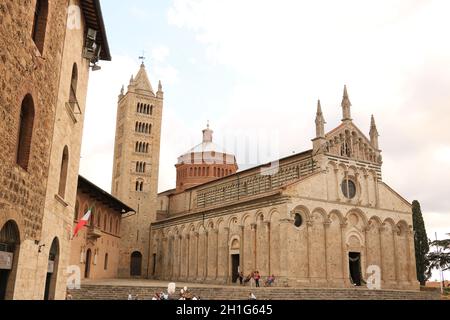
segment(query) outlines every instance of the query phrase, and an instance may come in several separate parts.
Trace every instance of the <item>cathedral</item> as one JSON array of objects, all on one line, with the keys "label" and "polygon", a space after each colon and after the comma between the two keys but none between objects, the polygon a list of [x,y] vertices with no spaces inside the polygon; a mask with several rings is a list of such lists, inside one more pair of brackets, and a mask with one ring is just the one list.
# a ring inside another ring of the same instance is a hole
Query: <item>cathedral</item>
[{"label": "cathedral", "polygon": [[209,126],[204,130],[202,142],[181,156],[175,165],[177,181],[175,189],[157,194],[159,158],[164,93],[160,82],[155,94],[143,64],[136,77],[131,79],[126,94],[123,88],[119,98],[112,190],[114,196],[136,209],[136,214],[122,219],[119,277],[141,277],[161,280],[221,284],[237,283],[240,271],[246,275],[258,270],[263,278],[275,275],[275,286],[334,288],[344,288],[365,285],[372,270],[378,270],[382,289],[419,290],[416,273],[411,204],[384,182],[382,175],[382,159],[375,120],[373,116],[368,137],[352,121],[350,97],[345,86],[342,102],[342,122],[331,131],[326,132],[324,114],[319,100],[316,117],[316,134],[312,141],[312,149],[263,165],[239,172],[236,157],[213,143],[213,132]]}]

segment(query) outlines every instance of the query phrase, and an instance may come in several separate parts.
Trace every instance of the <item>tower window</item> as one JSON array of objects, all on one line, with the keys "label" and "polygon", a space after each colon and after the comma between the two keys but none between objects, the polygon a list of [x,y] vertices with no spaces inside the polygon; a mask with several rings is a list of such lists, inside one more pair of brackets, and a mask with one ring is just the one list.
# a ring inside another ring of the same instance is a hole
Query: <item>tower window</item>
[{"label": "tower window", "polygon": [[69,101],[71,105],[72,109],[74,109],[74,104],[77,103],[77,94],[78,74],[78,70],[77,65],[75,62],[72,69],[71,83],[70,86],[70,90]]},{"label": "tower window", "polygon": [[65,194],[67,181],[68,170],[69,156],[68,146],[65,146],[63,152],[61,165],[60,172],[59,189],[58,194],[61,198],[65,198]]},{"label": "tower window", "polygon": [[48,12],[48,0],[37,0],[35,9],[33,26],[32,33],[32,38],[37,47],[41,54],[43,53],[45,39],[47,22]]},{"label": "tower window", "polygon": [[35,111],[34,108],[34,103],[31,95],[27,95],[24,99],[21,106],[19,125],[19,132],[17,148],[17,152],[16,163],[26,170],[28,169],[29,160],[31,149],[31,145],[34,122]]}]

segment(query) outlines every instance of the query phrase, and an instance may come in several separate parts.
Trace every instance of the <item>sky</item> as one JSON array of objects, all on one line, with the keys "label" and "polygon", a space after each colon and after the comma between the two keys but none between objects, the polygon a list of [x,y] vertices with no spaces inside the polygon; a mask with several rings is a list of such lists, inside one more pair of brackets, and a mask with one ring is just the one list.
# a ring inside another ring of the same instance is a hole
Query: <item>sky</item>
[{"label": "sky", "polygon": [[[216,143],[235,150],[241,169],[312,148],[311,140],[315,134],[314,122],[317,100],[321,99],[328,132],[339,125],[342,113],[340,106],[344,84],[348,86],[354,123],[368,135],[372,113],[376,118],[383,158],[383,180],[408,200],[420,200],[429,238],[437,232],[440,239],[450,232],[450,89],[450,43],[448,39],[450,2],[446,0],[383,0],[367,2],[352,0],[331,1],[265,0],[133,0],[129,1],[101,0],[113,61],[101,63],[102,71],[91,72],[81,158],[81,174],[106,190],[110,192],[114,146],[117,100],[120,90],[139,69],[139,56],[144,55],[148,73],[154,89],[161,79],[165,93],[160,165],[159,192],[175,187],[175,164],[179,156],[201,141],[201,132],[210,120]],[[258,157],[248,157],[238,145],[244,138],[273,146]]]}]

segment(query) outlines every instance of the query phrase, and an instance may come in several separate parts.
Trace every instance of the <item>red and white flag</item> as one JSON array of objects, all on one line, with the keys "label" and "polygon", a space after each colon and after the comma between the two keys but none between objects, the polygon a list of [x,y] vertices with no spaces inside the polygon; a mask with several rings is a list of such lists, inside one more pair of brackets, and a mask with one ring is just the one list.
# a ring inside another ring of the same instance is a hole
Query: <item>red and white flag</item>
[{"label": "red and white flag", "polygon": [[73,238],[77,235],[80,230],[87,224],[91,216],[92,210],[93,209],[89,209],[88,211],[78,223],[76,227],[75,228]]}]

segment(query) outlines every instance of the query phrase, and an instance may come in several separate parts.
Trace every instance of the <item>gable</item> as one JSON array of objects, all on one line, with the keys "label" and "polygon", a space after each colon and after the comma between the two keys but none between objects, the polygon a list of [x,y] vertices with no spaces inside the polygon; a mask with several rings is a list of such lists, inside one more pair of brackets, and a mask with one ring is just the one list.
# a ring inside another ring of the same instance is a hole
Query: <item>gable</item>
[{"label": "gable", "polygon": [[346,157],[351,159],[381,164],[382,160],[378,150],[373,147],[370,141],[353,122],[344,122],[338,127],[326,134],[326,152],[331,155],[335,155],[341,157]]},{"label": "gable", "polygon": [[380,207],[383,209],[405,212],[410,213],[412,212],[412,206],[406,199],[401,196],[384,182],[380,182],[379,185],[379,195]]}]

